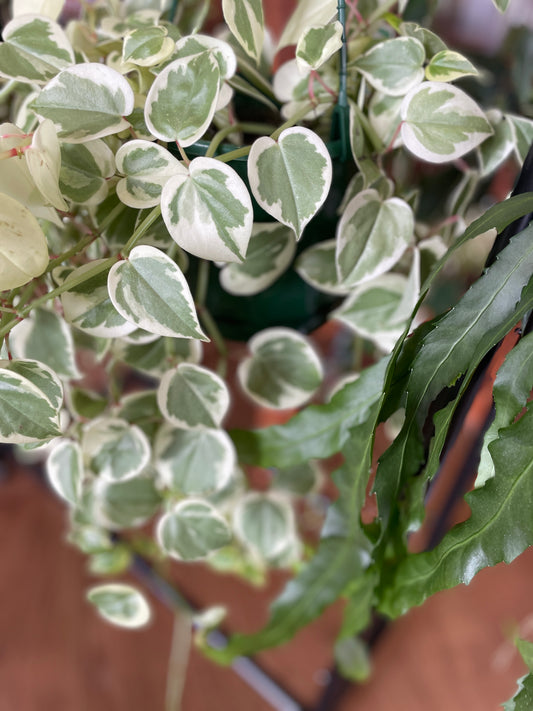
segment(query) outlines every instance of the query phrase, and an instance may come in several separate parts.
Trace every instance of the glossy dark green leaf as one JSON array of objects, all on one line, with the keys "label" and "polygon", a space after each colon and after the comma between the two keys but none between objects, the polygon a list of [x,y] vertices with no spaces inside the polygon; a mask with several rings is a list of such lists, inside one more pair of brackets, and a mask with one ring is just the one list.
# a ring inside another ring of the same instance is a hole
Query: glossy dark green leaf
[{"label": "glossy dark green leaf", "polygon": [[503,705],[504,711],[530,711],[533,706],[533,674],[531,673],[518,680],[518,689],[512,699],[511,699]]}]

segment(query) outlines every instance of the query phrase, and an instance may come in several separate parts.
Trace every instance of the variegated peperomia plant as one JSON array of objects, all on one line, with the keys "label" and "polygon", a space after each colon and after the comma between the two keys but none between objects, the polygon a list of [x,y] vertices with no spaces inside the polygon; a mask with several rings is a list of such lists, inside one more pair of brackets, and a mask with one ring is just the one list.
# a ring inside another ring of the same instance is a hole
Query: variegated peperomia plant
[{"label": "variegated peperomia plant", "polygon": [[[4,122],[0,127],[0,268],[2,360],[0,364],[0,439],[21,448],[44,450],[49,483],[70,506],[70,540],[90,556],[94,572],[117,574],[128,568],[137,529],[153,522],[154,555],[210,564],[257,579],[270,567],[294,567],[298,572],[274,605],[268,626],[252,636],[234,636],[224,650],[206,650],[220,661],[282,643],[342,595],[348,600],[337,649],[343,670],[348,641],[364,629],[373,609],[393,618],[440,589],[470,580],[481,567],[512,559],[533,542],[529,502],[533,493],[530,412],[514,423],[533,386],[529,335],[521,340],[501,370],[495,387],[496,419],[485,441],[478,489],[471,497],[472,518],[452,530],[430,554],[408,554],[406,537],[421,524],[424,490],[436,473],[447,435],[486,355],[532,308],[533,249],[529,227],[514,237],[452,311],[418,327],[420,307],[457,248],[493,227],[499,232],[533,210],[532,194],[520,195],[492,208],[463,230],[478,186],[512,155],[522,164],[533,137],[533,119],[479,104],[454,81],[478,75],[473,64],[424,26],[404,19],[410,0],[300,0],[276,47],[296,46],[294,58],[271,69],[272,39],[265,33],[261,0],[223,0],[225,27],[209,35],[202,28],[210,3],[118,0],[81,3],[80,18],[59,25],[64,0],[13,1],[13,18],[4,29],[0,52]],[[374,365],[346,377],[326,404],[307,405],[321,387],[325,369],[310,340],[275,301],[280,292],[297,283],[296,300],[324,293],[330,314],[373,354]],[[257,294],[272,294],[264,324],[252,319],[247,353],[236,369],[240,388],[263,408],[302,410],[283,425],[254,431],[223,429],[231,398],[227,377],[227,323],[216,314],[221,293],[229,295],[232,313],[248,310]],[[316,491],[318,461],[342,451],[345,463],[333,476],[341,496],[329,508],[318,545],[311,556],[299,533],[292,500]],[[108,620],[128,627],[146,623],[150,609],[139,591],[120,582],[94,587],[88,597]],[[369,526],[361,523],[376,426],[397,411],[405,413],[397,436],[381,459],[374,482],[380,516]],[[452,164],[458,171],[438,193],[433,215],[421,209],[429,189],[420,178],[427,164]],[[275,474],[269,491],[250,491],[240,466],[269,467]],[[78,354],[89,351],[105,376],[99,390],[84,387]]]}]

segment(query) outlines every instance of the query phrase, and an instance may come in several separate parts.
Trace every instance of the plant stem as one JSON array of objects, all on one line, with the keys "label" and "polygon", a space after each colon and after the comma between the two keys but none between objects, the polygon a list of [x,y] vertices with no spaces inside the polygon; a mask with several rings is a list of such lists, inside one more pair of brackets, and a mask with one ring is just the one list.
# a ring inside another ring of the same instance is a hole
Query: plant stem
[{"label": "plant stem", "polygon": [[137,242],[147,231],[158,218],[161,214],[161,207],[159,203],[151,211],[138,227],[137,227],[124,247],[121,251],[122,256],[126,258],[129,254]]},{"label": "plant stem", "polygon": [[226,137],[237,131],[261,135],[266,134],[270,134],[272,130],[272,126],[267,124],[248,122],[241,123],[237,123],[220,130],[213,138],[206,152],[205,157],[210,157],[214,156],[219,146]]},{"label": "plant stem", "polygon": [[205,303],[208,288],[209,276],[209,269],[210,265],[207,260],[200,260],[198,270],[195,301],[196,305],[203,307]]},{"label": "plant stem", "polygon": [[98,232],[103,233],[107,229],[118,216],[122,213],[126,206],[120,201],[102,220],[98,226]]},{"label": "plant stem", "polygon": [[228,350],[224,338],[211,314],[204,305],[198,305],[197,310],[198,314],[209,336],[213,342],[220,356],[219,364],[217,369],[220,376],[224,377],[226,373],[227,367]]},{"label": "plant stem", "polygon": [[19,83],[16,79],[11,79],[4,85],[0,91],[0,103],[9,97],[9,95],[17,89]]},{"label": "plant stem", "polygon": [[50,273],[56,266],[60,266],[63,262],[80,253],[90,244],[96,239],[98,235],[91,233],[82,238],[70,249],[50,261],[44,273]]},{"label": "plant stem", "polygon": [[385,0],[385,2],[377,8],[368,18],[367,22],[369,25],[382,17],[396,4],[397,0]]},{"label": "plant stem", "polygon": [[186,673],[190,652],[192,637],[192,622],[189,614],[180,611],[175,613],[171,646],[168,668],[165,702],[165,711],[180,711],[182,705],[182,701],[186,678]]}]

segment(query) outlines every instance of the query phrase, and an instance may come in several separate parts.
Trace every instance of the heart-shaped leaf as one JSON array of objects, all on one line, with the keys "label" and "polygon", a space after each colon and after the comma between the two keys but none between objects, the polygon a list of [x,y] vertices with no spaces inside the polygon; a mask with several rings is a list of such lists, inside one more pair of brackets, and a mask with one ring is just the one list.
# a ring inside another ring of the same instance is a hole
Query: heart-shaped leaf
[{"label": "heart-shaped leaf", "polygon": [[203,558],[211,552],[231,542],[231,532],[226,521],[213,506],[204,501],[198,500],[185,500],[180,502],[169,512],[163,516],[157,527],[157,538],[164,551],[172,557],[182,560],[194,560]]},{"label": "heart-shaped leaf", "polygon": [[113,481],[121,481],[135,477],[141,473],[148,464],[150,457],[150,445],[144,433],[137,427],[119,418],[102,417],[93,420],[85,426],[82,439],[82,448],[85,459],[90,469],[101,478]]},{"label": "heart-shaped leaf", "polygon": [[219,67],[221,79],[227,80],[234,76],[237,66],[237,60],[235,52],[231,45],[227,42],[215,36],[197,33],[183,37],[176,42],[176,51],[173,57],[178,58],[185,58],[207,52],[213,56]]},{"label": "heart-shaped leaf", "polygon": [[108,191],[107,179],[115,174],[115,163],[113,153],[103,140],[98,139],[81,144],[72,144],[64,142],[61,145],[61,167],[59,177],[59,186],[62,194],[74,203],[90,205],[99,204],[107,197]]},{"label": "heart-shaped leaf", "polygon": [[337,10],[337,0],[307,0],[306,2],[299,3],[285,26],[284,30],[278,44],[277,50],[283,47],[292,44],[296,45],[302,33],[302,29],[311,26],[327,24],[335,15]]},{"label": "heart-shaped leaf", "polygon": [[413,239],[414,225],[414,217],[410,206],[398,197],[382,200],[377,190],[367,189],[355,196],[346,207],[337,228],[337,246],[336,257],[339,281],[345,286],[353,286],[370,280],[387,271],[396,264]]},{"label": "heart-shaped leaf", "polygon": [[343,27],[340,22],[337,21],[324,25],[309,27],[305,29],[298,42],[296,49],[296,59],[300,67],[304,70],[311,69],[316,70],[329,59],[336,52],[342,47],[342,39]]},{"label": "heart-shaped leaf", "polygon": [[125,36],[123,45],[122,56],[124,62],[128,62],[141,67],[149,67],[154,66],[162,62],[173,53],[175,47],[175,43],[168,35],[167,29],[163,26],[157,26],[145,27],[132,30]]},{"label": "heart-shaped leaf", "polygon": [[210,52],[203,53],[173,61],[157,76],[147,96],[145,108],[145,118],[146,124],[152,134],[163,141],[177,141],[183,147],[191,145],[203,135],[211,122],[217,103],[220,81],[220,70],[217,62]]},{"label": "heart-shaped leaf", "polygon": [[13,359],[5,365],[7,369],[25,378],[29,381],[41,391],[55,409],[59,410],[63,403],[63,386],[57,374],[48,366],[40,361],[25,359]]},{"label": "heart-shaped leaf", "polygon": [[394,96],[402,96],[415,87],[423,80],[424,76],[423,64],[425,59],[425,51],[421,42],[413,37],[400,37],[386,40],[375,45],[364,54],[351,63],[367,80],[373,87],[382,93]]},{"label": "heart-shaped leaf", "polygon": [[438,82],[424,82],[411,91],[404,99],[401,108],[401,133],[405,146],[419,158],[430,162],[439,163],[454,160],[462,156],[480,144],[494,132],[482,110],[472,98],[455,86]]},{"label": "heart-shaped leaf", "polygon": [[55,125],[60,137],[72,143],[83,142],[122,131],[130,125],[123,117],[131,113],[134,106],[134,95],[129,83],[121,74],[103,64],[85,63],[63,70],[46,85],[30,106],[41,117],[50,119]]},{"label": "heart-shaped leaf", "polygon": [[174,370],[167,371],[161,380],[158,392],[158,403],[161,411],[165,418],[175,426],[194,429],[199,428],[215,428],[219,426],[228,409],[230,400],[229,393],[224,381],[212,371],[200,366],[186,363],[182,363]]},{"label": "heart-shaped leaf", "polygon": [[222,489],[230,480],[236,463],[235,451],[231,440],[225,431],[209,429],[197,430],[185,429],[166,426],[159,430],[154,447],[154,454],[159,474],[165,486],[178,493],[188,495],[202,495]]},{"label": "heart-shaped leaf", "polygon": [[138,327],[159,335],[208,340],[200,328],[191,293],[185,277],[177,265],[163,252],[153,247],[143,245],[133,248],[128,259],[117,262],[110,270],[108,278],[109,295],[117,311],[129,321]]},{"label": "heart-shaped leaf", "polygon": [[60,439],[55,442],[46,462],[46,471],[49,482],[58,495],[73,506],[77,506],[81,498],[83,477],[84,473],[81,449],[77,442],[66,439]]},{"label": "heart-shaped leaf", "polygon": [[103,478],[97,478],[94,482],[92,489],[91,518],[99,525],[112,530],[119,530],[142,526],[151,519],[161,505],[161,497],[155,485],[155,473],[149,469],[140,475],[133,478],[113,482]]},{"label": "heart-shaped leaf", "polygon": [[478,72],[472,63],[459,53],[446,49],[440,51],[432,57],[425,70],[425,75],[427,79],[431,81],[450,82],[465,76],[478,74]]},{"label": "heart-shaped leaf", "polygon": [[263,9],[261,0],[223,0],[222,6],[225,21],[234,36],[247,54],[259,64],[264,38],[264,24]]},{"label": "heart-shaped leaf", "polygon": [[133,140],[123,144],[116,154],[116,170],[126,176],[117,183],[116,190],[121,201],[130,207],[143,209],[156,206],[160,201],[161,190],[170,177],[176,174],[182,174],[187,175],[187,170],[171,153],[157,143],[141,140]]},{"label": "heart-shaped leaf", "polygon": [[247,343],[253,356],[242,361],[238,370],[239,381],[249,396],[258,403],[276,409],[283,409],[299,407],[309,399],[320,385],[323,375],[321,362],[308,340],[296,331],[284,328],[271,328],[258,333]]},{"label": "heart-shaped leaf", "polygon": [[168,180],[163,189],[161,197],[162,216],[173,239],[185,250],[204,259],[220,261],[240,261],[244,258],[252,230],[253,214],[251,199],[244,183],[233,168],[213,158],[197,157],[190,164],[188,173],[178,173]]},{"label": "heart-shaped leaf", "polygon": [[169,365],[176,365],[182,362],[198,363],[201,359],[202,347],[200,341],[191,339],[167,338],[161,338],[157,337],[155,341],[149,343],[137,345],[128,343],[123,340],[115,342],[113,346],[114,357],[124,362],[133,368],[157,378],[161,378],[168,369]]},{"label": "heart-shaped leaf", "polygon": [[525,117],[509,114],[505,116],[510,122],[515,144],[515,152],[520,163],[523,163],[527,155],[532,142],[533,142],[533,120]]},{"label": "heart-shaped leaf", "polygon": [[220,271],[220,282],[223,288],[228,292],[235,295],[246,296],[259,293],[269,287],[289,266],[293,259],[296,249],[294,235],[291,229],[276,223],[254,223],[252,233],[246,254],[245,262],[227,264]]},{"label": "heart-shaped leaf", "polygon": [[265,493],[253,492],[242,498],[235,509],[233,523],[236,534],[244,544],[265,561],[273,561],[293,542],[295,535],[295,523],[293,510],[288,502],[280,496]]},{"label": "heart-shaped leaf", "polygon": [[134,587],[124,584],[113,583],[95,586],[87,591],[87,600],[96,607],[101,617],[112,624],[126,628],[138,628],[147,624],[151,617],[151,610],[144,596]]},{"label": "heart-shaped leaf", "polygon": [[58,24],[48,17],[34,14],[29,14],[16,17],[7,24],[2,31],[3,41],[0,45],[0,75],[23,82],[38,83],[43,83],[55,76],[58,72],[74,63],[74,54],[70,43],[64,31]]},{"label": "heart-shaped leaf", "polygon": [[349,292],[350,288],[339,282],[335,257],[336,251],[336,240],[325,240],[305,250],[298,258],[295,265],[296,270],[301,277],[308,283],[315,288],[325,293],[343,295]]},{"label": "heart-shaped leaf", "polygon": [[45,236],[38,222],[31,212],[22,204],[6,194],[0,194],[0,291],[12,289],[27,283],[33,278],[42,275],[48,264],[48,248]]},{"label": "heart-shaped leaf", "polygon": [[59,210],[67,210],[68,206],[63,197],[59,188],[59,178],[61,163],[61,157],[60,146],[55,129],[51,121],[45,119],[35,130],[31,144],[24,153],[29,170],[33,180],[46,201]]},{"label": "heart-shaped leaf", "polygon": [[279,221],[293,229],[298,240],[305,226],[320,208],[328,194],[332,177],[332,164],[327,148],[321,139],[311,130],[301,127],[293,127],[283,131],[276,142],[267,136],[257,139],[252,146],[248,163],[248,175],[251,188],[254,196],[263,209]]}]

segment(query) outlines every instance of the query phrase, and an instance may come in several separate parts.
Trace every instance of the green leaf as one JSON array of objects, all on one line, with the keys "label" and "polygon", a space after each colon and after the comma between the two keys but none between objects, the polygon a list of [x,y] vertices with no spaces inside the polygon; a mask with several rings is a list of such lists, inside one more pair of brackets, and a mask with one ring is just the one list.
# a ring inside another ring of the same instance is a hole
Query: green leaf
[{"label": "green leaf", "polygon": [[426,79],[430,81],[450,82],[465,76],[474,75],[478,75],[478,72],[472,63],[459,53],[446,49],[439,52],[433,56],[426,67],[425,72]]},{"label": "green leaf", "polygon": [[361,192],[352,199],[345,208],[337,229],[337,243],[336,260],[339,279],[345,286],[353,286],[369,281],[391,269],[399,260],[407,248],[413,242],[414,220],[413,213],[409,205],[399,198],[391,198],[383,201],[376,190],[368,189]]},{"label": "green leaf", "polygon": [[527,667],[531,673],[533,670],[533,642],[532,642],[519,638],[515,640],[515,645]]},{"label": "green leaf", "polygon": [[504,362],[498,371],[493,388],[493,396],[495,408],[495,416],[491,425],[485,434],[478,474],[476,481],[476,488],[482,485],[494,475],[494,466],[489,448],[491,442],[498,438],[498,433],[501,428],[509,426],[527,403],[533,387],[533,334],[527,334],[508,354]]},{"label": "green leaf", "polygon": [[61,295],[61,299],[64,317],[67,322],[84,332],[93,336],[104,338],[113,338],[122,336],[135,330],[135,324],[128,321],[119,313],[111,301],[107,287],[107,274],[103,272],[76,285],[76,281],[104,260],[94,260],[89,263],[85,264],[71,272],[65,282],[65,287],[71,282],[73,286]]},{"label": "green leaf", "polygon": [[45,119],[34,132],[31,144],[24,153],[30,174],[38,189],[47,203],[60,210],[67,210],[68,206],[61,193],[59,186],[59,178],[61,162],[60,144],[52,122]]},{"label": "green leaf", "polygon": [[306,2],[300,2],[286,24],[281,37],[278,43],[277,49],[293,44],[297,44],[302,32],[302,29],[310,26],[327,24],[336,14],[337,8],[337,4],[336,0],[309,0]]},{"label": "green leaf", "polygon": [[518,422],[499,432],[499,438],[490,445],[495,465],[495,476],[483,487],[466,496],[472,514],[467,521],[454,527],[436,548],[427,553],[411,555],[399,566],[392,586],[385,592],[380,610],[393,617],[401,614],[411,607],[422,603],[427,597],[440,590],[449,588],[460,583],[468,584],[480,569],[505,561],[509,563],[533,543],[533,526],[529,504],[533,495],[533,410],[529,410]]},{"label": "green leaf", "polygon": [[296,59],[301,69],[304,70],[311,69],[316,70],[341,48],[342,44],[343,25],[338,21],[332,23],[306,28],[300,38],[296,48]]},{"label": "green leaf", "polygon": [[214,507],[205,501],[189,499],[180,502],[169,512],[162,517],[157,526],[157,538],[164,551],[170,556],[179,560],[195,560],[204,558],[211,552],[229,543],[232,536],[227,522],[217,511]]},{"label": "green leaf", "polygon": [[2,34],[4,42],[0,43],[0,75],[23,82],[36,83],[43,83],[55,76],[58,72],[74,63],[74,53],[66,34],[58,24],[48,17],[31,14],[16,17],[3,28]]},{"label": "green leaf", "polygon": [[30,106],[38,115],[53,121],[60,137],[72,143],[84,142],[100,137],[120,132],[129,126],[128,122],[123,118],[132,112],[134,105],[133,91],[125,78],[114,70],[102,64],[88,63],[76,65],[62,71],[46,85]]},{"label": "green leaf", "polygon": [[523,163],[527,155],[533,139],[533,120],[525,117],[517,116],[510,114],[506,114],[506,118],[510,121],[512,133],[515,144],[515,152],[520,163]]},{"label": "green leaf", "polygon": [[0,291],[11,289],[24,285],[33,278],[42,275],[48,264],[48,248],[45,236],[39,224],[33,214],[22,204],[8,195],[0,193]]},{"label": "green leaf", "polygon": [[297,496],[304,496],[312,491],[316,490],[322,480],[322,472],[318,464],[314,459],[291,467],[279,468],[275,470],[271,486],[276,490],[285,491]]},{"label": "green leaf", "polygon": [[[397,131],[401,121],[400,112],[403,97],[397,97],[375,92],[370,100],[368,108],[368,118],[372,127],[385,146],[391,145],[391,141],[395,138],[394,142],[391,147],[396,148],[401,145],[402,141],[401,135]],[[356,117],[356,110],[350,113]]]},{"label": "green leaf", "polygon": [[201,342],[197,340],[159,337],[148,344],[135,345],[123,341],[118,341],[113,344],[113,352],[114,356],[136,370],[160,379],[169,368],[182,362],[198,363],[201,359]]},{"label": "green leaf", "polygon": [[295,264],[295,269],[302,279],[318,290],[327,293],[337,295],[344,295],[350,292],[350,288],[339,282],[335,257],[337,243],[335,239],[320,242],[310,247],[300,254]]},{"label": "green leaf", "polygon": [[115,163],[113,153],[103,140],[97,139],[80,144],[61,143],[61,168],[59,176],[59,186],[62,193],[65,197],[75,203],[91,205],[100,203],[106,198],[108,191],[107,179],[115,174]]},{"label": "green leaf", "polygon": [[42,441],[46,441],[61,434],[59,426],[59,405],[48,397],[48,385],[44,391],[40,386],[43,379],[39,377],[39,371],[43,374],[43,378],[51,385],[61,391],[61,386],[55,375],[41,364],[37,364],[37,372],[34,377],[24,369],[24,362],[20,363],[23,367],[22,374],[18,372],[18,361],[0,361],[0,442],[18,444]]},{"label": "green leaf", "polygon": [[327,197],[332,179],[332,168],[331,159],[324,143],[313,131],[299,126],[283,130],[276,143],[271,137],[261,137],[253,143],[248,162],[248,176],[253,195],[262,208],[280,222],[292,228],[299,240],[305,226],[316,213]]},{"label": "green leaf", "polygon": [[297,407],[305,403],[314,393],[322,382],[323,372],[320,360],[307,339],[294,330],[283,328],[270,328],[257,333],[248,343],[252,356],[240,362],[238,369],[238,378],[245,391],[254,401],[271,408],[282,409]]},{"label": "green leaf", "polygon": [[215,36],[198,33],[191,35],[182,37],[176,43],[176,51],[175,58],[190,58],[201,53],[210,53],[216,61],[219,67],[221,79],[228,80],[235,74],[237,66],[237,60],[234,49],[229,43]]},{"label": "green leaf", "polygon": [[340,674],[345,678],[356,683],[363,683],[371,676],[371,666],[368,645],[358,637],[353,637],[349,638],[345,637],[337,640],[334,650],[334,658]]},{"label": "green leaf", "polygon": [[438,163],[455,160],[476,147],[492,134],[492,128],[483,112],[473,99],[455,86],[436,82],[424,82],[408,93],[401,106],[401,135],[405,145],[415,156],[429,162]]},{"label": "green leaf", "polygon": [[423,64],[425,59],[425,51],[421,42],[413,37],[399,37],[392,39],[386,40],[375,45],[364,54],[351,63],[366,79],[374,88],[384,94],[395,96],[402,96],[420,84],[424,76]]},{"label": "green leaf", "polygon": [[158,75],[148,93],[145,108],[145,119],[147,127],[155,137],[167,142],[176,141],[183,147],[189,146],[202,137],[211,122],[215,110],[218,97],[220,80],[220,69],[216,60],[209,51],[173,61]]},{"label": "green leaf", "polygon": [[[530,711],[533,705],[533,674],[530,673],[518,680],[518,688],[513,698],[503,704],[504,711]],[[494,2],[498,2],[498,0],[493,0]]]},{"label": "green leaf", "polygon": [[115,575],[123,573],[127,571],[132,563],[133,555],[126,546],[116,545],[110,550],[106,550],[93,553],[89,559],[89,570],[92,575]]},{"label": "green leaf", "polygon": [[267,562],[272,562],[278,557],[292,544],[295,537],[295,522],[293,510],[287,500],[271,493],[252,492],[239,499],[233,515],[233,525],[237,537],[261,559]]},{"label": "green leaf", "polygon": [[349,437],[350,429],[362,423],[368,418],[371,408],[380,399],[388,358],[384,358],[378,363],[365,369],[357,380],[347,385],[335,395],[328,404],[307,407],[289,420],[286,424],[273,426],[253,431],[233,430],[231,436],[236,446],[239,460],[244,463],[265,467],[285,467],[297,465],[314,458],[322,459],[340,451]]},{"label": "green leaf", "polygon": [[119,181],[116,186],[117,194],[122,202],[130,207],[142,209],[153,207],[160,203],[161,191],[167,180],[177,173],[182,173],[187,175],[187,171],[173,155],[159,144],[143,140],[134,140],[124,143],[118,150],[115,157],[117,171],[126,176]]},{"label": "green leaf", "polygon": [[478,151],[480,163],[480,171],[482,178],[492,173],[505,161],[512,151],[515,145],[512,124],[507,118],[497,111],[495,112],[487,112],[487,116],[491,122],[493,128],[494,134],[482,143],[479,147]]},{"label": "green leaf", "polygon": [[9,370],[27,379],[41,391],[47,398],[54,408],[59,409],[63,403],[63,386],[56,373],[48,366],[41,362],[34,360],[26,360],[12,359],[5,367]]},{"label": "green leaf", "polygon": [[81,500],[83,476],[84,474],[81,447],[76,442],[66,439],[60,439],[55,442],[46,462],[46,473],[51,486],[58,495],[73,506],[77,506]]},{"label": "green leaf", "polygon": [[152,67],[162,62],[172,54],[175,48],[175,43],[168,35],[167,28],[160,26],[156,26],[139,28],[132,30],[125,35],[122,51],[122,57],[124,62],[129,62],[142,67]]},{"label": "green leaf", "polygon": [[92,421],[85,426],[82,439],[82,449],[88,465],[93,472],[100,477],[112,481],[116,481],[128,479],[138,476],[147,465],[150,459],[150,445],[144,433],[137,427],[118,418],[102,417]]},{"label": "green leaf", "polygon": [[293,232],[285,226],[274,223],[254,223],[244,262],[227,264],[220,270],[220,282],[223,288],[229,293],[240,296],[248,296],[262,292],[272,284],[288,267],[292,261],[296,250],[296,246]]},{"label": "green leaf", "polygon": [[198,338],[202,340],[208,340],[200,328],[191,293],[185,278],[178,266],[163,252],[153,247],[142,245],[136,247],[131,251],[128,259],[117,262],[110,270],[108,278],[108,288],[111,301],[119,313],[131,323],[152,333],[182,338]]},{"label": "green leaf", "polygon": [[130,585],[114,583],[95,586],[87,591],[87,600],[96,607],[101,617],[112,624],[126,628],[137,628],[145,626],[151,618],[151,610],[144,596],[135,588]]},{"label": "green leaf", "polygon": [[260,60],[264,36],[264,24],[263,9],[261,0],[223,0],[222,6],[225,20],[231,32],[248,55],[254,59],[258,64]]},{"label": "green leaf", "polygon": [[243,181],[233,168],[213,158],[198,157],[191,161],[187,173],[177,173],[165,184],[161,197],[162,215],[168,230],[179,246],[200,258],[218,261],[242,261],[245,256],[253,225],[253,213],[250,195]]},{"label": "green leaf", "polygon": [[148,470],[141,475],[120,481],[109,481],[100,477],[94,482],[92,490],[91,520],[99,525],[112,530],[119,530],[141,526],[148,522],[158,510],[161,505],[161,497],[155,485],[155,473]]},{"label": "green leaf", "polygon": [[405,422],[399,435],[380,460],[375,482],[380,516],[383,523],[382,536],[388,529],[391,514],[403,486],[412,475],[419,474],[424,459],[422,429],[432,403],[441,391],[454,385],[460,376],[465,375],[460,386],[463,391],[481,360],[491,348],[505,336],[528,309],[533,299],[533,284],[522,293],[530,278],[533,268],[533,244],[531,240],[533,226],[518,234],[501,253],[492,267],[479,278],[455,307],[437,321],[436,326],[429,330],[409,367],[409,377],[401,388],[407,393]]},{"label": "green leaf", "polygon": [[509,4],[510,0],[493,0],[493,3],[498,10],[503,13],[507,8]]},{"label": "green leaf", "polygon": [[16,358],[37,360],[47,365],[61,378],[77,378],[81,377],[76,365],[73,339],[69,325],[56,312],[41,308],[37,308],[32,311],[31,317],[25,319],[12,330],[10,338],[10,346],[13,354]]},{"label": "green leaf", "polygon": [[163,484],[172,490],[183,495],[204,495],[224,488],[230,480],[236,463],[234,447],[226,431],[205,429],[201,430],[183,429],[165,426],[158,431],[154,446],[154,457]]},{"label": "green leaf", "polygon": [[158,390],[157,396],[160,409],[165,418],[174,426],[193,429],[200,428],[217,428],[221,423],[229,407],[230,397],[226,384],[221,378],[209,369],[197,365],[182,363],[176,369],[167,371],[161,380]]}]

